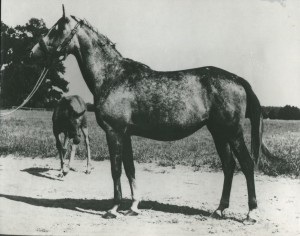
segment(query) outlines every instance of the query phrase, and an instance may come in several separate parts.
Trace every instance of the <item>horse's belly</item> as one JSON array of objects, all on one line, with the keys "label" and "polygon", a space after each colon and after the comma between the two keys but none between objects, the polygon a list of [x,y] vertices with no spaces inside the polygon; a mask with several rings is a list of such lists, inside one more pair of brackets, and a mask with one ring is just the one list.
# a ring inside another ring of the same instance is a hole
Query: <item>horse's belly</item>
[{"label": "horse's belly", "polygon": [[162,102],[158,105],[153,105],[148,106],[144,109],[138,109],[133,111],[131,115],[131,129],[133,134],[136,135],[158,140],[175,140],[183,138],[193,133],[205,125],[208,118],[209,113],[205,106],[199,106],[199,104],[195,102],[187,102],[179,101],[176,103],[174,102],[170,104],[162,104]]},{"label": "horse's belly", "polygon": [[161,141],[171,141],[181,139],[186,137],[192,134],[198,130],[206,124],[206,120],[204,120],[196,123],[190,124],[184,124],[186,125],[180,124],[169,123],[167,124],[135,124],[130,126],[128,130],[129,131],[131,135],[135,135],[143,137]]}]

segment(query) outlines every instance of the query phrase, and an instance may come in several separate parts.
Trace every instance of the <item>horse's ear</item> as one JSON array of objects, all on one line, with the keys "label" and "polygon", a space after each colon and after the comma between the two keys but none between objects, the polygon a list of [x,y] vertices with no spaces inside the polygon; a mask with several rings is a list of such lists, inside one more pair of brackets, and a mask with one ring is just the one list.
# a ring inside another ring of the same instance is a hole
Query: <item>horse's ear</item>
[{"label": "horse's ear", "polygon": [[65,18],[65,11],[64,4],[62,4],[63,16],[64,20]]},{"label": "horse's ear", "polygon": [[72,15],[70,15],[78,24],[80,21],[78,18]]}]

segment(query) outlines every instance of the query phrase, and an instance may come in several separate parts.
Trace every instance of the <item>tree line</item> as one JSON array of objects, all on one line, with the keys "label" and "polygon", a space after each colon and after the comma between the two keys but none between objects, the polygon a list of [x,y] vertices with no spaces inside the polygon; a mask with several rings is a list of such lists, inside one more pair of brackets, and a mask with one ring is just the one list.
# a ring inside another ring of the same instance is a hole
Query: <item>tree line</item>
[{"label": "tree line", "polygon": [[268,118],[271,119],[290,120],[300,120],[300,110],[299,108],[294,106],[287,105],[283,107],[276,107],[270,106],[262,107],[263,111],[263,116],[266,120]]}]

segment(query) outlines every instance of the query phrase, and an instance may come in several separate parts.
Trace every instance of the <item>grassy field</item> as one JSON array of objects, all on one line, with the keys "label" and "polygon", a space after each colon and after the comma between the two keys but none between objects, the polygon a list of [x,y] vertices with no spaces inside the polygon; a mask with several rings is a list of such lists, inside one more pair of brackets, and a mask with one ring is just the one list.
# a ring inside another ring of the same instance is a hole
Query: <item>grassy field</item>
[{"label": "grassy field", "polygon": [[[57,152],[55,145],[54,137],[52,133],[52,112],[44,111],[18,111],[12,115],[0,120],[0,156],[5,156],[11,154],[16,156],[37,157],[46,158],[56,156]],[[176,165],[184,165],[193,166],[195,171],[208,167],[215,170],[221,169],[221,164],[216,152],[215,147],[210,134],[206,128],[203,128],[190,137],[174,142],[163,142],[155,141],[138,137],[133,137],[133,143],[134,157],[137,162],[154,163],[163,166],[171,166],[176,169]],[[277,162],[268,162],[263,156],[260,168],[265,174],[272,175],[280,175],[299,176],[300,168],[300,121],[288,121],[266,120],[264,123],[264,141],[272,152],[281,159]],[[109,158],[108,149],[106,143],[105,135],[101,128],[97,125],[94,114],[89,112],[88,115],[88,121],[91,145],[92,159],[98,161]],[[244,126],[246,143],[250,148],[250,130],[249,123],[247,120]],[[82,142],[78,150],[77,157],[84,158],[86,154],[86,150]]]}]

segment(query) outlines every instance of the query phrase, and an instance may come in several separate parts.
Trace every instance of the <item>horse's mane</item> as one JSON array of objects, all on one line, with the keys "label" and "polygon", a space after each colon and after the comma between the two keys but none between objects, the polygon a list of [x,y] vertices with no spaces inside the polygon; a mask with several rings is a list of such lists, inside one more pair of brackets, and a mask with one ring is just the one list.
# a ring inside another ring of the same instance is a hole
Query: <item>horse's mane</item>
[{"label": "horse's mane", "polygon": [[[122,57],[121,53],[115,48],[115,46],[116,44],[111,41],[108,37],[103,34],[99,33],[97,29],[96,29],[84,18],[85,19],[80,19],[83,23],[84,27],[85,26],[95,33],[98,37],[98,43],[100,47],[103,47],[107,45],[111,47],[118,55]],[[124,63],[130,64],[131,65],[135,64],[137,66],[141,68],[144,68],[151,69],[150,67],[144,64],[133,60],[128,58],[123,58]]]},{"label": "horse's mane", "polygon": [[[120,52],[116,49],[115,45],[117,44],[115,43],[114,43],[106,36],[98,32],[97,28],[96,30],[84,17],[83,21],[81,18],[81,20],[85,26],[94,32],[99,38],[99,42],[98,42],[100,47],[106,46],[107,45],[111,47],[119,56],[122,56]],[[103,41],[105,42],[102,42]]]}]

